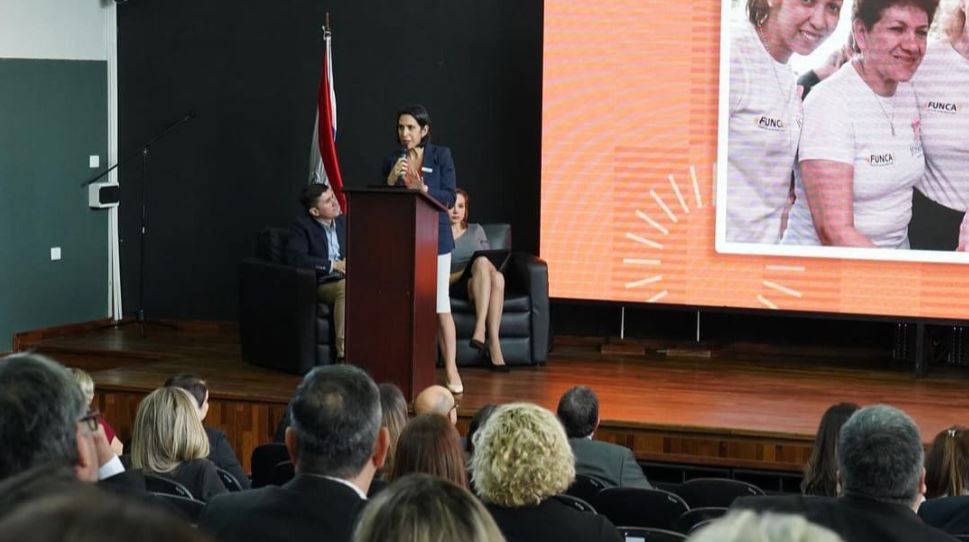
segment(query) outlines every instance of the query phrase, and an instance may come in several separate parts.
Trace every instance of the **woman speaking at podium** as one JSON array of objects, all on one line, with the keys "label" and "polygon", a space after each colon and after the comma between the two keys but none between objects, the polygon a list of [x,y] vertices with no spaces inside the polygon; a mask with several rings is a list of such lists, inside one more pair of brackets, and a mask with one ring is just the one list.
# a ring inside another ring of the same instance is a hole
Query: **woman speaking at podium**
[{"label": "woman speaking at podium", "polygon": [[[456,185],[454,165],[449,148],[429,144],[431,124],[428,110],[420,105],[407,105],[397,113],[396,132],[400,150],[385,159],[382,170],[387,184],[391,186],[403,186],[409,189],[421,190],[448,208],[454,206]],[[448,212],[439,212],[439,221],[437,276],[437,311],[448,389],[455,394],[463,393],[463,387],[456,365],[456,334],[454,321],[450,311],[449,285],[451,254],[454,248]]]}]

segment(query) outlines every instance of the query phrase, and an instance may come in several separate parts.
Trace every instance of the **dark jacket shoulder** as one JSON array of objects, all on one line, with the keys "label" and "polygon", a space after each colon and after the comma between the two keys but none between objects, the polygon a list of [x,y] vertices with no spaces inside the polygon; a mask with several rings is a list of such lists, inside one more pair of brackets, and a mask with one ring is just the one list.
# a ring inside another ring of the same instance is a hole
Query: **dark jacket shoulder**
[{"label": "dark jacket shoulder", "polygon": [[508,542],[519,542],[546,541],[551,542],[581,540],[587,542],[620,542],[622,537],[611,522],[604,516],[577,511],[553,498],[549,498],[534,506],[512,507],[504,507],[493,504],[485,504]]},{"label": "dark jacket shoulder", "polygon": [[955,497],[943,497],[926,500],[919,508],[918,514],[925,523],[951,534],[964,534],[969,533],[969,496],[959,496]]},{"label": "dark jacket shoulder", "polygon": [[240,484],[243,489],[248,489],[251,485],[248,475],[244,472],[234,450],[228,440],[227,435],[223,432],[211,427],[205,426],[204,428],[209,441],[210,449],[209,458],[215,465],[231,474]]},{"label": "dark jacket shoulder", "polygon": [[301,474],[282,486],[273,486],[222,495],[208,503],[200,519],[199,526],[219,540],[227,542],[308,540],[318,538],[321,533],[326,533],[326,540],[349,541],[358,515],[365,502],[353,489],[342,483],[321,477]]},{"label": "dark jacket shoulder", "polygon": [[777,497],[749,497],[736,500],[732,508],[793,513],[803,516],[810,521],[828,528],[840,535],[847,542],[872,542],[949,541],[954,540],[943,532],[922,522],[912,509],[904,505],[879,501],[861,496],[844,496],[836,498],[799,496]]}]

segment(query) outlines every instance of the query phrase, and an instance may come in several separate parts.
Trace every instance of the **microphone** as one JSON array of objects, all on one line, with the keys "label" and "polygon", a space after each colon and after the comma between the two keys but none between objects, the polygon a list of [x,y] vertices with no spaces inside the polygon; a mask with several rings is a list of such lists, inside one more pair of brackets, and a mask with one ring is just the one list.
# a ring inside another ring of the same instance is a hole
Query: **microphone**
[{"label": "microphone", "polygon": [[[407,146],[402,144],[399,153],[398,160],[407,158]],[[403,171],[398,178],[398,182],[406,185],[405,176]]]}]

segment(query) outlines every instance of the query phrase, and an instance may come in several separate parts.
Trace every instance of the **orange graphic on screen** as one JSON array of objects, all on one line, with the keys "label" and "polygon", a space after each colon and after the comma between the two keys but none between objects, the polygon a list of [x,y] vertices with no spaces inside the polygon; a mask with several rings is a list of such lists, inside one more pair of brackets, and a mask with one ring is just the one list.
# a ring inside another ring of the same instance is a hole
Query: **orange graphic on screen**
[{"label": "orange graphic on screen", "polygon": [[963,318],[969,314],[969,274],[958,264],[865,261],[778,256],[717,254],[715,246],[717,145],[721,3],[713,0],[693,0],[672,4],[665,1],[547,0],[545,6],[541,231],[541,255],[549,264],[550,296],[558,298],[864,314]]}]

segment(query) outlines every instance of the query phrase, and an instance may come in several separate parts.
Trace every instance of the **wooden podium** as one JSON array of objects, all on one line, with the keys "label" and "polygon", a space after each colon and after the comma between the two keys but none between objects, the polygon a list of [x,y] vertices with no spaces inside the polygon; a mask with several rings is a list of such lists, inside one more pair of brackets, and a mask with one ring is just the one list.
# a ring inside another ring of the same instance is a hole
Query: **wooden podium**
[{"label": "wooden podium", "polygon": [[366,369],[377,383],[390,382],[400,387],[408,401],[435,381],[437,321],[436,312],[438,226],[438,213],[448,209],[422,192],[392,187],[345,189],[348,199],[347,263],[345,352],[347,361]]}]

